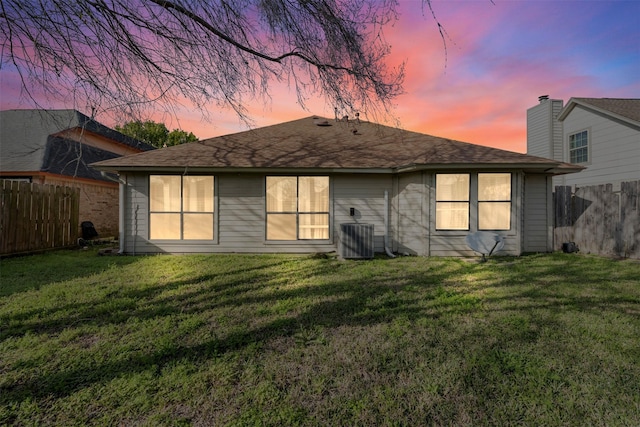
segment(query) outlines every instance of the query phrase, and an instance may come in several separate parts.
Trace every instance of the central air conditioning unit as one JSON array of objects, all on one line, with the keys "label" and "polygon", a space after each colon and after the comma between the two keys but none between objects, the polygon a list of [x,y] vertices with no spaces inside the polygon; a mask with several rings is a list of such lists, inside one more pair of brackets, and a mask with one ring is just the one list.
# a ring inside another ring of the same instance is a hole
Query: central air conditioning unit
[{"label": "central air conditioning unit", "polygon": [[370,259],[374,257],[374,224],[345,223],[340,225],[340,238],[339,253],[342,258],[349,259]]}]

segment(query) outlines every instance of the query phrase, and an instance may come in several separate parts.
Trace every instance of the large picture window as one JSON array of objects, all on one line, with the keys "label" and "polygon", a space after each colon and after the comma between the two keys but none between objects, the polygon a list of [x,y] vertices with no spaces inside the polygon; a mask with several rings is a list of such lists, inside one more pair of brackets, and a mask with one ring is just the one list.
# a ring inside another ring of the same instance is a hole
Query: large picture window
[{"label": "large picture window", "polygon": [[569,157],[571,163],[586,163],[589,161],[588,148],[588,131],[585,130],[574,134],[569,135]]},{"label": "large picture window", "polygon": [[470,230],[471,228],[479,230],[511,230],[512,192],[512,173],[480,173],[476,174],[436,174],[436,230]]},{"label": "large picture window", "polygon": [[441,230],[469,230],[469,200],[470,178],[469,174],[438,174],[436,177],[436,229]]},{"label": "large picture window", "polygon": [[214,236],[214,176],[207,176],[152,175],[149,180],[150,210],[149,222],[150,226],[149,239],[186,240],[212,240]]},{"label": "large picture window", "polygon": [[266,234],[267,240],[289,241],[294,240],[324,240],[329,239],[329,178],[325,176],[280,177],[272,176],[266,178]]},{"label": "large picture window", "polygon": [[511,227],[511,173],[478,173],[478,230],[509,230]]}]

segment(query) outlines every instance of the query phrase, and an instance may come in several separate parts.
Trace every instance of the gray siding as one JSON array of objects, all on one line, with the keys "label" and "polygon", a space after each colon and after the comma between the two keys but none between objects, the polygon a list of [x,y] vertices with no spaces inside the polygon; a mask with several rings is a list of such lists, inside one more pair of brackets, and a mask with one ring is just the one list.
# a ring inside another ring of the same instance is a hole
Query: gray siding
[{"label": "gray siding", "polygon": [[[124,215],[124,252],[135,254],[168,252],[173,253],[206,252],[298,252],[300,253],[337,251],[339,224],[356,222],[373,224],[375,228],[375,252],[384,252],[384,190],[392,191],[392,175],[339,175],[332,178],[332,202],[330,209],[332,220],[332,229],[330,242],[269,242],[265,241],[264,174],[216,174],[216,217],[215,240],[210,242],[156,241],[149,241],[148,216],[148,176],[143,174],[131,174],[126,177]],[[356,214],[353,218],[349,214],[349,207],[355,208]]]},{"label": "gray siding", "polygon": [[554,178],[554,185],[588,186],[612,183],[615,191],[620,190],[620,182],[640,180],[640,129],[629,124],[623,124],[607,116],[593,112],[577,105],[564,120],[564,137],[562,147],[565,161],[569,161],[568,144],[569,135],[585,130],[589,132],[589,162],[585,165],[587,169],[580,172]]},{"label": "gray siding", "polygon": [[556,120],[562,109],[563,104],[563,100],[547,100],[527,110],[527,154],[542,157],[549,158],[562,161],[563,157],[562,148],[562,123]]},{"label": "gray siding", "polygon": [[525,175],[524,201],[523,248],[523,252],[548,252],[552,250],[552,224],[550,190],[550,177],[543,175]]},{"label": "gray siding", "polygon": [[218,227],[219,245],[230,251],[243,251],[247,250],[255,251],[264,246],[265,226],[265,214],[264,195],[265,177],[258,175],[246,175],[217,175],[218,187]]},{"label": "gray siding", "polygon": [[[122,175],[126,182],[123,209],[123,244],[125,252],[133,254],[152,253],[225,252],[284,252],[301,253],[338,251],[340,240],[340,224],[347,223],[373,224],[375,252],[384,253],[385,221],[385,190],[389,195],[389,233],[391,249],[401,254],[444,256],[472,256],[477,255],[466,246],[465,238],[469,231],[435,231],[435,174],[430,172],[419,172],[408,174],[341,174],[331,176],[331,239],[327,242],[266,242],[265,237],[264,174],[216,174],[216,214],[215,239],[211,241],[148,241],[148,176],[144,174]],[[523,175],[513,172],[512,229],[501,233],[507,238],[503,254],[519,255],[522,251],[522,242],[532,242],[543,246],[544,212],[539,206],[547,196],[547,182],[544,177],[534,177],[528,181],[525,193]],[[531,198],[524,205],[538,207],[524,219],[521,197],[531,191]],[[523,223],[528,224],[527,232],[535,234],[533,240],[522,237]],[[472,204],[471,231],[475,231],[478,221]],[[350,215],[350,208],[354,208],[354,216]]]},{"label": "gray siding", "polygon": [[146,175],[136,174],[130,174],[122,177],[125,181],[125,189],[124,206],[121,208],[124,214],[124,248],[125,252],[134,254],[152,252],[157,252],[148,243],[148,210],[149,203],[148,194],[148,179]]},{"label": "gray siding", "polygon": [[399,175],[397,182],[396,199],[394,205],[394,219],[397,219],[396,235],[397,247],[395,250],[402,254],[419,255],[427,255],[427,245],[429,228],[428,203],[428,188],[423,180],[423,174],[419,173]]},{"label": "gray siding", "polygon": [[[334,220],[334,236],[338,237],[340,223],[347,223],[374,224],[374,236],[375,252],[384,252],[384,235],[385,231],[384,216],[384,209],[385,205],[384,196],[385,189],[389,192],[389,203],[391,204],[393,185],[393,175],[375,175],[364,174],[360,175],[338,175],[333,178]],[[395,230],[390,222],[390,235],[394,234]],[[350,217],[350,208],[354,208],[355,216]]]},{"label": "gray siding", "polygon": [[[474,256],[479,255],[467,246],[465,239],[468,234],[477,230],[477,204],[473,201],[477,200],[477,189],[475,182],[474,173],[472,173],[471,184],[470,230],[451,231],[436,230],[435,223],[435,190],[430,192],[430,201],[429,206],[431,218],[430,225],[429,248],[428,255],[435,256]],[[522,229],[522,210],[521,199],[523,192],[523,175],[512,171],[512,197],[511,230],[496,231],[505,238],[505,245],[499,255],[520,255],[522,251],[521,237]],[[432,188],[435,186],[435,175],[432,175],[427,181]]]}]

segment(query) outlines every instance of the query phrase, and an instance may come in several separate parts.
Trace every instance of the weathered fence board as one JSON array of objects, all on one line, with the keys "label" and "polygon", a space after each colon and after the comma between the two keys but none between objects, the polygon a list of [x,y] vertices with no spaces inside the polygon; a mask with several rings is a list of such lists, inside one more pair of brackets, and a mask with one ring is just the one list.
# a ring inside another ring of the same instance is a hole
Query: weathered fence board
[{"label": "weathered fence board", "polygon": [[79,211],[79,189],[67,187],[37,184],[17,181],[1,180],[0,221],[0,255],[23,253],[68,246],[73,245],[78,237]]},{"label": "weathered fence board", "polygon": [[611,184],[575,188],[573,192],[571,187],[565,186],[555,187],[554,198],[554,246],[557,251],[567,242],[575,242],[582,252],[613,256],[640,258],[640,211],[638,194],[640,189],[640,181],[622,182],[620,192],[614,192]]}]

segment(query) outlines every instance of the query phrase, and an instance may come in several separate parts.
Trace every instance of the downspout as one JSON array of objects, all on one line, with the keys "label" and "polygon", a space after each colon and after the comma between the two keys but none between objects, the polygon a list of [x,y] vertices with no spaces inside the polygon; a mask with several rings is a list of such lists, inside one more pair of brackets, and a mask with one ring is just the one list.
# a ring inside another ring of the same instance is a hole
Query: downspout
[{"label": "downspout", "polygon": [[125,239],[124,224],[125,202],[125,197],[124,192],[126,188],[125,183],[121,178],[119,181],[119,250],[118,254],[120,255],[124,254],[125,248]]},{"label": "downspout", "polygon": [[389,227],[390,229],[389,222],[390,222],[389,215],[389,195],[388,190],[384,190],[384,226],[385,230],[384,239],[384,246],[385,252],[391,259],[396,257],[390,249],[389,244]]},{"label": "downspout", "polygon": [[138,214],[139,204],[136,204],[134,215],[134,225],[133,246],[133,254],[135,257],[136,253],[136,244],[138,233]]},{"label": "downspout", "polygon": [[124,184],[121,179],[118,185],[118,238],[120,241],[120,248],[118,251],[118,255],[124,254],[124,192]]},{"label": "downspout", "polygon": [[124,182],[122,178],[119,174],[117,180],[104,171],[100,171],[102,177],[112,181],[117,182],[119,186],[118,203],[118,211],[119,218],[118,225],[118,233],[119,247],[118,254],[120,255],[124,254],[125,246],[124,220],[125,206],[125,200],[126,200],[124,191],[128,185],[128,176],[125,175],[125,179]]}]

